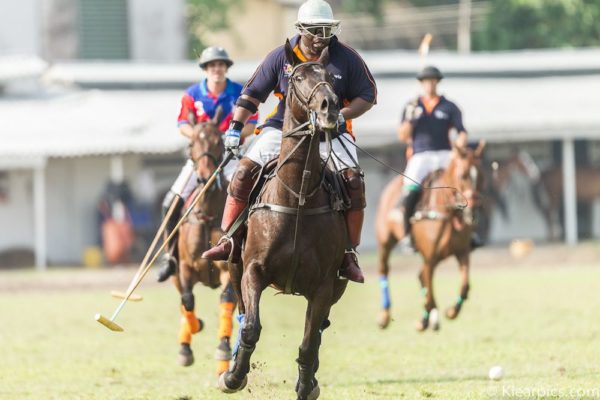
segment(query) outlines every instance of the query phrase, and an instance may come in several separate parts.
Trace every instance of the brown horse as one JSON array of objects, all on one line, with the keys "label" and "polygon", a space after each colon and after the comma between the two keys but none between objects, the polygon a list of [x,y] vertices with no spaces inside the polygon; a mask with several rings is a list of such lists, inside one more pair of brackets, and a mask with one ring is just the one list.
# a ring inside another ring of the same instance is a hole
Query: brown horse
[{"label": "brown horse", "polygon": [[[438,312],[433,293],[433,271],[438,263],[453,254],[458,260],[462,279],[460,295],[455,305],[447,310],[446,315],[450,320],[456,318],[469,292],[469,259],[473,226],[473,210],[479,203],[479,191],[482,187],[483,181],[480,166],[480,158],[484,145],[482,141],[475,150],[470,149],[462,150],[454,148],[451,161],[447,169],[434,172],[426,178],[423,187],[433,189],[425,190],[419,202],[412,222],[411,233],[415,244],[415,248],[422,256],[424,262],[418,277],[426,300],[423,318],[417,324],[417,329],[423,332],[430,324],[434,330],[439,328]],[[389,299],[388,277],[389,269],[389,257],[393,248],[403,236],[402,219],[401,212],[396,208],[402,192],[402,177],[397,177],[387,185],[380,200],[376,220],[376,229],[378,244],[380,281],[382,293],[382,309],[379,319],[380,328],[385,328],[389,325],[391,303]]]},{"label": "brown horse", "polygon": [[[296,389],[298,399],[317,399],[320,391],[315,375],[319,365],[318,356],[322,332],[329,324],[328,318],[331,306],[339,300],[345,290],[347,281],[338,279],[337,271],[343,260],[347,234],[343,213],[332,209],[330,195],[323,187],[324,167],[319,154],[319,136],[326,130],[335,130],[339,107],[338,99],[332,89],[332,79],[323,65],[327,63],[328,51],[324,50],[318,62],[299,63],[288,42],[285,47],[288,61],[294,67],[289,80],[290,88],[287,96],[281,150],[273,178],[267,181],[249,216],[247,237],[243,254],[244,268],[239,286],[245,317],[233,368],[221,376],[219,383],[221,390],[229,393],[241,390],[247,382],[251,356],[259,339],[261,328],[259,313],[259,302],[263,290],[270,285],[280,291],[304,296],[308,302],[304,334],[298,357],[299,374]],[[232,269],[232,280],[240,277],[240,271]]]},{"label": "brown horse", "polygon": [[[181,226],[178,239],[179,259],[179,271],[172,279],[181,295],[181,321],[179,339],[180,344],[179,363],[184,366],[190,366],[194,361],[193,353],[190,347],[192,335],[203,329],[203,322],[196,317],[193,290],[194,285],[199,282],[213,289],[223,285],[221,299],[218,337],[220,341],[216,354],[218,362],[217,370],[219,374],[228,368],[231,357],[230,340],[232,328],[232,316],[235,306],[235,295],[229,277],[227,262],[212,262],[199,256],[210,247],[209,243],[218,241],[223,232],[219,229],[225,201],[227,181],[220,175],[216,182],[207,192],[202,200],[197,203],[185,222]],[[218,129],[219,120],[222,113],[218,110],[213,120],[195,126],[195,133],[190,145],[190,156],[194,162],[200,185],[194,192],[187,203],[191,203],[208,179],[213,174],[223,157],[224,150],[221,133]]]}]

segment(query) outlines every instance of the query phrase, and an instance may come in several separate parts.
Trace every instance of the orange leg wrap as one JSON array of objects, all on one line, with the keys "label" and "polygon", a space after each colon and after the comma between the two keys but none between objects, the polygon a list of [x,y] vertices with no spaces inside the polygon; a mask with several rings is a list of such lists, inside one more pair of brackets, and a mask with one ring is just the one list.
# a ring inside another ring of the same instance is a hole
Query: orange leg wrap
[{"label": "orange leg wrap", "polygon": [[231,337],[232,333],[232,319],[233,311],[235,307],[235,304],[231,302],[225,302],[220,304],[219,328],[218,333],[218,338],[220,339],[224,337]]},{"label": "orange leg wrap", "polygon": [[182,316],[180,324],[179,343],[185,343],[190,344],[192,334],[199,332],[202,328],[196,316],[194,311],[187,311],[182,305],[181,310]]},{"label": "orange leg wrap", "polygon": [[217,375],[219,376],[223,373],[229,369],[229,361],[218,361],[217,366]]}]

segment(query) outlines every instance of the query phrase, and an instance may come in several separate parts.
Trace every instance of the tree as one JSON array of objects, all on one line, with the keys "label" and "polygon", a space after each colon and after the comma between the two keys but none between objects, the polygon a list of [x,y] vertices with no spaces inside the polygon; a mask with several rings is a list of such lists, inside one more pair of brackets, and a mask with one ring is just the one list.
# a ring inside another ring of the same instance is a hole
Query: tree
[{"label": "tree", "polygon": [[535,48],[600,46],[600,2],[596,0],[491,0],[490,8],[484,31],[474,35],[473,40],[474,48],[478,50],[501,50]]},{"label": "tree", "polygon": [[223,30],[229,28],[229,13],[232,8],[241,4],[241,0],[186,0],[186,14],[188,25],[188,32],[190,39],[190,49],[189,55],[192,59],[207,46],[204,40],[205,34],[210,31]]}]

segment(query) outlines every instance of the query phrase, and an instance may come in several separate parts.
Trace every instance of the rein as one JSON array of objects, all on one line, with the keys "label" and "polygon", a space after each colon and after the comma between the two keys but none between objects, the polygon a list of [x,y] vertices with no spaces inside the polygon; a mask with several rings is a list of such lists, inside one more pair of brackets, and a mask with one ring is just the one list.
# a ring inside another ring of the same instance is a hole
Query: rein
[{"label": "rein", "polygon": [[[318,88],[326,85],[333,89],[329,81],[319,81],[311,90],[306,98],[297,87],[293,78],[300,67],[322,64],[317,62],[310,62],[298,65],[293,69],[289,79],[289,89],[290,101],[298,101],[303,110],[307,112],[308,120],[290,131],[282,135],[283,138],[300,137],[300,139],[292,149],[278,164],[274,172],[274,176],[284,189],[298,200],[298,204],[296,208],[267,203],[259,203],[252,206],[250,212],[261,210],[282,213],[295,216],[291,266],[286,281],[284,294],[294,294],[293,283],[299,265],[298,242],[304,216],[317,215],[334,212],[329,205],[311,209],[304,209],[306,199],[316,194],[323,185],[325,175],[324,170],[326,163],[320,173],[320,183],[307,194],[307,185],[312,173],[309,169],[312,154],[310,150],[314,145],[314,139],[318,134],[316,114],[309,106]],[[300,187],[298,192],[289,187],[279,176],[279,171],[290,159],[305,142],[309,137],[309,152],[305,160]],[[325,131],[328,143],[328,152],[331,153],[331,133]],[[296,119],[292,116],[294,122],[299,123]],[[317,148],[317,157],[319,153]]]}]

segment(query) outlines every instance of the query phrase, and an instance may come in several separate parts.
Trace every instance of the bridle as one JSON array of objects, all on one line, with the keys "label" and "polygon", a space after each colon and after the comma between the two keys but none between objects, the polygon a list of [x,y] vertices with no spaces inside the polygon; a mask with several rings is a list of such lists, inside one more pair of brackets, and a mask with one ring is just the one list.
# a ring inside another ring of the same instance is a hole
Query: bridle
[{"label": "bridle", "polygon": [[297,88],[295,80],[295,75],[300,68],[301,67],[305,67],[312,66],[316,65],[325,68],[320,62],[316,62],[312,61],[299,64],[294,67],[290,75],[289,80],[289,95],[298,100],[304,111],[306,111],[309,115],[310,120],[310,112],[309,105],[317,90],[321,86],[327,86],[333,91],[333,87],[330,82],[325,80],[317,82],[317,83],[311,90],[307,97]]},{"label": "bridle", "polygon": [[[219,155],[215,155],[210,149],[210,141],[209,144],[209,150],[201,153],[193,160],[194,170],[196,171],[198,167],[198,163],[204,158],[208,158],[212,162],[215,167],[217,167],[223,158],[223,150],[224,148],[222,140],[219,140],[218,147],[221,150]],[[204,184],[208,180],[199,176],[198,179],[199,183]],[[199,137],[195,140],[205,140],[209,141],[210,139],[207,138],[203,139]],[[220,187],[220,178],[217,182],[217,186]],[[205,125],[209,125],[206,122]],[[193,143],[190,145],[193,146]]]}]

